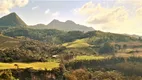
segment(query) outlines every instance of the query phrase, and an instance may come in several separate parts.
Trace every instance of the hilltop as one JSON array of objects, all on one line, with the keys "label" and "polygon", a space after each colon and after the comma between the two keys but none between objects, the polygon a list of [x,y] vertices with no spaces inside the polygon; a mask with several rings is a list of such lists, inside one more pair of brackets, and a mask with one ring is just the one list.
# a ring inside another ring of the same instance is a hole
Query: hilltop
[{"label": "hilltop", "polygon": [[12,26],[13,27],[17,26],[20,27],[24,27],[28,25],[15,13],[11,13],[7,15],[0,18],[0,25],[1,27],[5,27],[6,26],[7,27]]}]

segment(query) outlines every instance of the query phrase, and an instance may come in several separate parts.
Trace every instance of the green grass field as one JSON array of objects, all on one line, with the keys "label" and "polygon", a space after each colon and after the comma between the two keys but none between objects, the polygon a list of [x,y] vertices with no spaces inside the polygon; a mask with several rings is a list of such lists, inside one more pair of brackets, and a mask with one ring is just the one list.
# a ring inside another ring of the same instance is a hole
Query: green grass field
[{"label": "green grass field", "polygon": [[91,45],[87,43],[85,39],[81,39],[71,42],[62,44],[64,45],[62,46],[66,46],[68,48],[82,48],[91,46]]},{"label": "green grass field", "polygon": [[86,56],[78,56],[73,60],[99,60],[107,58],[106,57],[100,56],[92,56],[94,55],[90,56],[84,55]]},{"label": "green grass field", "polygon": [[45,70],[43,69],[52,70],[54,68],[58,68],[59,67],[59,63],[53,62],[35,62],[31,63],[0,63],[0,69],[17,69],[17,67],[13,65],[16,64],[20,67],[18,68],[30,68],[31,67],[36,70]]}]

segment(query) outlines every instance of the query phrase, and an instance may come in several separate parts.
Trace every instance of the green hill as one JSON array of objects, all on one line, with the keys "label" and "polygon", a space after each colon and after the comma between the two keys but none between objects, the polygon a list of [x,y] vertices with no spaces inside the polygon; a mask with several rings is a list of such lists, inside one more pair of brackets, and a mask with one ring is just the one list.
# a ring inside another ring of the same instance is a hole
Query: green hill
[{"label": "green hill", "polygon": [[13,27],[18,26],[19,27],[23,27],[27,26],[25,22],[15,13],[11,13],[1,18],[0,19],[0,25],[1,27],[5,27],[6,26],[7,27],[12,26]]},{"label": "green hill", "polygon": [[66,46],[68,48],[85,48],[91,46],[91,45],[87,43],[85,39],[80,39],[76,40],[72,42],[64,43],[63,46]]}]

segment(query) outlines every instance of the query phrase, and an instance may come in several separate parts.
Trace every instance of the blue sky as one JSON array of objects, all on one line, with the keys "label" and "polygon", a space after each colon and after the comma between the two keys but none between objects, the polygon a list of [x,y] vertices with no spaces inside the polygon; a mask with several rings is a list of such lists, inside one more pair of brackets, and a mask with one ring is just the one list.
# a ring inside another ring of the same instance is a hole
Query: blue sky
[{"label": "blue sky", "polygon": [[109,32],[118,33],[135,34],[142,35],[142,10],[142,0],[0,0],[0,16],[2,16],[8,14],[12,12],[16,12],[28,25],[33,25],[41,23],[46,24],[47,24],[53,20],[53,19],[57,19],[61,21],[72,20],[77,23],[80,24],[90,26],[97,30],[100,30]]},{"label": "blue sky", "polygon": [[[68,1],[64,0],[61,1],[55,0],[56,1],[52,0],[54,1],[48,0],[31,0],[33,1],[29,1],[29,3],[25,6],[21,8],[18,7],[11,9],[11,12],[16,12],[26,23],[30,25],[40,23],[48,24],[51,20],[56,19],[60,19],[58,20],[64,21],[70,19],[68,20],[73,20],[77,21],[79,19],[76,19],[76,17],[73,13],[72,11],[74,11],[72,10],[81,6],[87,2],[88,2],[87,0],[81,1],[82,0],[78,1],[80,0],[71,1],[73,0]],[[52,14],[55,14],[53,13],[58,13],[58,15],[52,16]],[[49,13],[44,13],[47,11]]]}]

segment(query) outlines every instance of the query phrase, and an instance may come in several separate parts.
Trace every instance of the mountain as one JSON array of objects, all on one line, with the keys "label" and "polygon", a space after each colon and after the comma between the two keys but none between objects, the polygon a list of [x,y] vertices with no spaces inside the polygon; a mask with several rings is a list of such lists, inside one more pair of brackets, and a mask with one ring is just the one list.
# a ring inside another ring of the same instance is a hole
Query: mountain
[{"label": "mountain", "polygon": [[55,19],[47,25],[49,29],[55,29],[67,31],[82,31],[86,32],[88,31],[92,31],[95,30],[91,27],[89,27],[77,24],[74,22],[70,20],[65,21],[67,22],[62,22],[58,20]]},{"label": "mountain", "polygon": [[[62,22],[58,20],[55,19],[48,24],[49,25],[39,24],[31,26],[29,26],[29,28],[42,29],[54,29],[66,31],[82,31],[86,32],[90,31],[94,31],[95,30],[91,27],[88,27],[83,25],[77,24],[74,22],[70,20],[65,21],[67,22]],[[0,17],[0,27],[24,27],[28,25],[14,12],[9,14],[5,16],[4,15],[1,19]]]},{"label": "mountain", "polygon": [[25,22],[15,13],[11,13],[1,18],[0,19],[0,26],[8,26],[6,27],[10,26],[14,27],[17,26],[21,27],[20,26],[22,27],[27,26]]},{"label": "mountain", "polygon": [[37,24],[35,25],[30,25],[29,28],[40,29],[47,29],[47,25],[43,24]]},{"label": "mountain", "polygon": [[42,24],[38,24],[33,26],[30,26],[30,28],[41,29],[54,29],[66,31],[82,31],[86,32],[90,31],[94,31],[95,30],[91,27],[89,27],[77,24],[74,22],[70,20],[65,21],[67,22],[62,22],[58,20],[55,19],[52,21],[47,25]]}]

